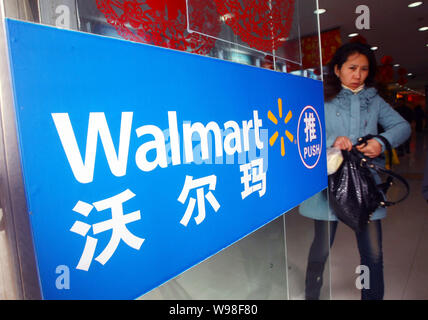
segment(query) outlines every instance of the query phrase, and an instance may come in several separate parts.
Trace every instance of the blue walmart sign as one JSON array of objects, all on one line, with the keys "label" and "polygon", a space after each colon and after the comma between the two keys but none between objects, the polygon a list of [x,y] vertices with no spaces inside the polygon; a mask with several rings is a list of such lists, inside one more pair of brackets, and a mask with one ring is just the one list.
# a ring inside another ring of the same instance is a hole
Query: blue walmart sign
[{"label": "blue walmart sign", "polygon": [[[322,82],[156,47],[16,21],[8,19],[7,24],[22,167],[43,297],[47,299],[133,299],[155,288],[266,224],[326,187],[326,172]],[[69,270],[69,287],[57,282],[62,270]]]}]

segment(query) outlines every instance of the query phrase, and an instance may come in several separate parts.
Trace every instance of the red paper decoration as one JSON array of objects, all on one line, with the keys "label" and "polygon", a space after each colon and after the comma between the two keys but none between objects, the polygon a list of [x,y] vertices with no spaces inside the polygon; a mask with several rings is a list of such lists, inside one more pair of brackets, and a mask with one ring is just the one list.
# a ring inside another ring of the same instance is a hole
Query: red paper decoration
[{"label": "red paper decoration", "polygon": [[404,68],[399,68],[397,72],[399,76],[399,78],[397,82],[401,85],[405,85],[407,82],[408,81],[406,77],[407,73],[407,70]]},{"label": "red paper decoration", "polygon": [[353,43],[358,42],[363,44],[367,44],[367,42],[366,38],[360,35],[358,35],[356,36],[351,38],[351,40],[349,42]]},{"label": "red paper decoration", "polygon": [[397,72],[399,76],[405,76],[407,73],[407,69],[403,68],[399,68]]},{"label": "red paper decoration", "polygon": [[[187,23],[186,0],[127,0],[123,1],[115,0],[97,0],[96,3],[99,10],[104,13],[108,23],[115,27],[119,35],[125,39],[138,42],[142,42],[179,50],[188,51],[199,54],[207,54],[214,46],[216,40],[196,33],[187,33]],[[218,15],[215,5],[212,1],[196,1],[190,12],[191,20],[196,24],[204,25],[210,35],[216,36],[220,31],[220,24],[214,23],[218,17]]]},{"label": "red paper decoration", "polygon": [[[302,58],[302,69],[314,68],[314,72],[317,76],[321,74],[320,66],[319,47],[319,39],[317,35],[307,36],[300,39]],[[332,30],[326,31],[321,33],[322,65],[327,65],[334,55],[337,49],[341,46],[342,42],[341,43],[340,29],[337,28]],[[294,40],[286,43],[285,52],[294,52],[299,49],[299,41]],[[292,71],[300,69],[300,66],[287,62],[287,71]]]},{"label": "red paper decoration", "polygon": [[394,72],[392,64],[394,59],[390,56],[386,55],[380,59],[381,64],[378,68],[377,77],[377,81],[386,84],[393,82],[394,78]]},{"label": "red paper decoration", "polygon": [[231,27],[235,34],[239,35],[243,42],[247,43],[251,47],[266,52],[271,52],[279,48],[286,40],[289,34],[291,28],[294,11],[294,0],[273,0],[269,1],[263,0],[214,0],[217,5],[217,10],[224,19],[225,23]]},{"label": "red paper decoration", "polygon": [[386,55],[382,57],[381,60],[381,64],[384,65],[392,65],[393,61],[393,58],[390,56]]}]

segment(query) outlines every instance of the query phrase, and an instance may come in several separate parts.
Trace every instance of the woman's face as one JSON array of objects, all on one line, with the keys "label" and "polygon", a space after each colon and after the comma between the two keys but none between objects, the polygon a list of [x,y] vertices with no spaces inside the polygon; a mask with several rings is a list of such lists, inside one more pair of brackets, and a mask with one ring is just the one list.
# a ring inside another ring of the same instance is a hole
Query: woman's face
[{"label": "woman's face", "polygon": [[335,73],[339,78],[342,84],[352,89],[356,89],[364,83],[369,73],[369,63],[367,58],[365,55],[358,53],[354,53],[348,57],[347,61],[343,64],[340,70],[336,64],[335,69]]}]

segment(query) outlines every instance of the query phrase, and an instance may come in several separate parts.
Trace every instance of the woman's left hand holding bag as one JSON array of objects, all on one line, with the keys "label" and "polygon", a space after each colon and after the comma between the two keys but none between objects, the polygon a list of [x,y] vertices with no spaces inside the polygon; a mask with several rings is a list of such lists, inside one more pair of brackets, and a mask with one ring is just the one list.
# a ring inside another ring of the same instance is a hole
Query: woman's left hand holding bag
[{"label": "woman's left hand holding bag", "polygon": [[382,152],[382,145],[375,139],[369,139],[366,144],[364,144],[356,146],[356,149],[361,152],[366,156],[370,158],[375,158],[379,156]]}]

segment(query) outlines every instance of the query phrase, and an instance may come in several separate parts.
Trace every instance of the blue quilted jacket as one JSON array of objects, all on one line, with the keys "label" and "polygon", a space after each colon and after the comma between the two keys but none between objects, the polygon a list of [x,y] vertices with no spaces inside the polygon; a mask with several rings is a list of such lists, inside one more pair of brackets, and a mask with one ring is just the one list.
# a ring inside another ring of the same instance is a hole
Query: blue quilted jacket
[{"label": "blue quilted jacket", "polygon": [[[392,147],[397,147],[409,138],[411,132],[411,128],[408,122],[404,119],[388,104],[380,97],[375,88],[365,88],[356,95],[347,89],[342,89],[338,95],[332,100],[325,103],[326,141],[326,146],[330,148],[338,136],[347,136],[355,144],[358,138],[370,134],[378,134],[378,123],[382,126],[384,130],[381,134],[391,143]],[[334,221],[338,219],[328,207],[325,192],[320,192],[300,205],[299,210],[301,214],[313,219]],[[378,208],[371,217],[372,220],[381,219],[386,216],[386,208]],[[384,146],[382,142],[378,140],[381,144],[384,151]],[[380,181],[380,177],[376,176],[376,180]]]}]

